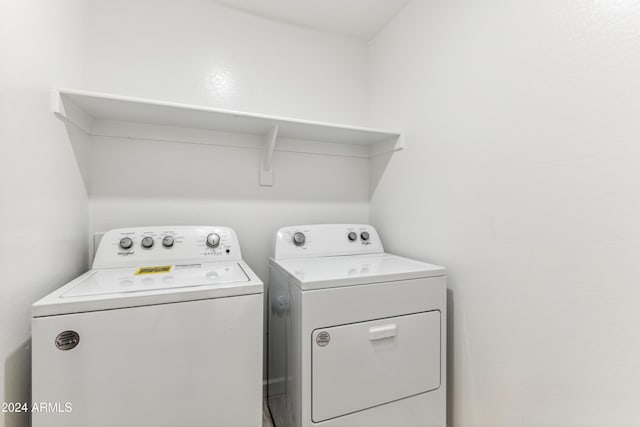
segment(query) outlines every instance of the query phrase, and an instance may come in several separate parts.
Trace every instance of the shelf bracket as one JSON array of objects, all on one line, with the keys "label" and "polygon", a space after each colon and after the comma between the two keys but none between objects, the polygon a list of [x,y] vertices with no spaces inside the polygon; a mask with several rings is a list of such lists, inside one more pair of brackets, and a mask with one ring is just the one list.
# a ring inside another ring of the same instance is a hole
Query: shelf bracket
[{"label": "shelf bracket", "polygon": [[259,176],[260,186],[273,186],[274,179],[273,164],[273,154],[278,136],[279,126],[275,124],[265,136],[263,149],[260,158],[260,169]]}]

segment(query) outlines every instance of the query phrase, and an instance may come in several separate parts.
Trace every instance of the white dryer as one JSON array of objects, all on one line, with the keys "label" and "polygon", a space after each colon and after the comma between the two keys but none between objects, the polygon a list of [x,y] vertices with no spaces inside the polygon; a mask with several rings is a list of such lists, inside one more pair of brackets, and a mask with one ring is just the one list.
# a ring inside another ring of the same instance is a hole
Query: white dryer
[{"label": "white dryer", "polygon": [[268,292],[269,326],[268,355],[268,402],[276,427],[308,427],[315,426],[338,427],[446,427],[446,270],[441,267],[385,253],[376,231],[371,225],[309,225],[283,228],[277,232],[274,255],[271,259]]},{"label": "white dryer", "polygon": [[236,234],[231,228],[174,226],[119,229],[107,232],[102,239],[91,270],[32,305],[32,399],[36,409],[31,422],[34,427],[187,427],[219,426],[260,427],[262,418],[262,354],[263,284],[242,259]]}]

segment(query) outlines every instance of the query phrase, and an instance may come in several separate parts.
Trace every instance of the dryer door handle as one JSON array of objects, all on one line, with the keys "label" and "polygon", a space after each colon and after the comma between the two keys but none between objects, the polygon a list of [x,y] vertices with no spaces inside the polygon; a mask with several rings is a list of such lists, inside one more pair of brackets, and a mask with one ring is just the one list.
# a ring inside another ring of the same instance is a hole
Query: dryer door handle
[{"label": "dryer door handle", "polygon": [[396,324],[390,324],[381,326],[373,327],[369,328],[369,340],[373,341],[388,338],[395,337],[397,333],[397,328]]}]

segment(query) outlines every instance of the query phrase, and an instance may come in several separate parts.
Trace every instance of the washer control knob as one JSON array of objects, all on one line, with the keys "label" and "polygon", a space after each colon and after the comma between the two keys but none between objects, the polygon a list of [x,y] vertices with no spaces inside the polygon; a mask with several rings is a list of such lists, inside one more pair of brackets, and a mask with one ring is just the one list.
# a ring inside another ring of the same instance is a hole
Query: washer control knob
[{"label": "washer control knob", "polygon": [[132,239],[128,237],[125,237],[121,239],[119,243],[120,248],[126,250],[130,249],[133,245],[133,243]]},{"label": "washer control knob", "polygon": [[305,244],[306,238],[305,234],[301,232],[296,232],[293,236],[292,240],[293,240],[294,245],[299,246],[301,246]]},{"label": "washer control knob", "polygon": [[169,248],[173,246],[175,241],[173,236],[165,236],[162,241],[162,245],[167,248]]},{"label": "washer control knob", "polygon": [[152,248],[154,244],[154,241],[152,237],[148,236],[146,236],[141,240],[141,244],[143,248],[148,249]]},{"label": "washer control knob", "polygon": [[220,242],[220,237],[217,233],[212,233],[207,236],[206,241],[206,245],[211,248],[215,248],[219,246]]},{"label": "washer control knob", "polygon": [[361,239],[364,241],[368,241],[370,237],[369,233],[365,231],[360,234]]},{"label": "washer control knob", "polygon": [[357,240],[357,233],[353,232],[349,232],[348,235],[348,237],[349,241],[353,241],[352,242]]}]

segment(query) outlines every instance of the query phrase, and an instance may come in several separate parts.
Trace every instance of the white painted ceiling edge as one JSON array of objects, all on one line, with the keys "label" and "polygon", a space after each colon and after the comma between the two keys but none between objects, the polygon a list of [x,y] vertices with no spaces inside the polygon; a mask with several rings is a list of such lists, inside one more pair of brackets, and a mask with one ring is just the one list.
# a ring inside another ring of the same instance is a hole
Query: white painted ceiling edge
[{"label": "white painted ceiling edge", "polygon": [[278,21],[321,31],[355,37],[368,41],[376,36],[399,12],[411,0],[268,0],[212,0],[225,6],[251,14]]}]

